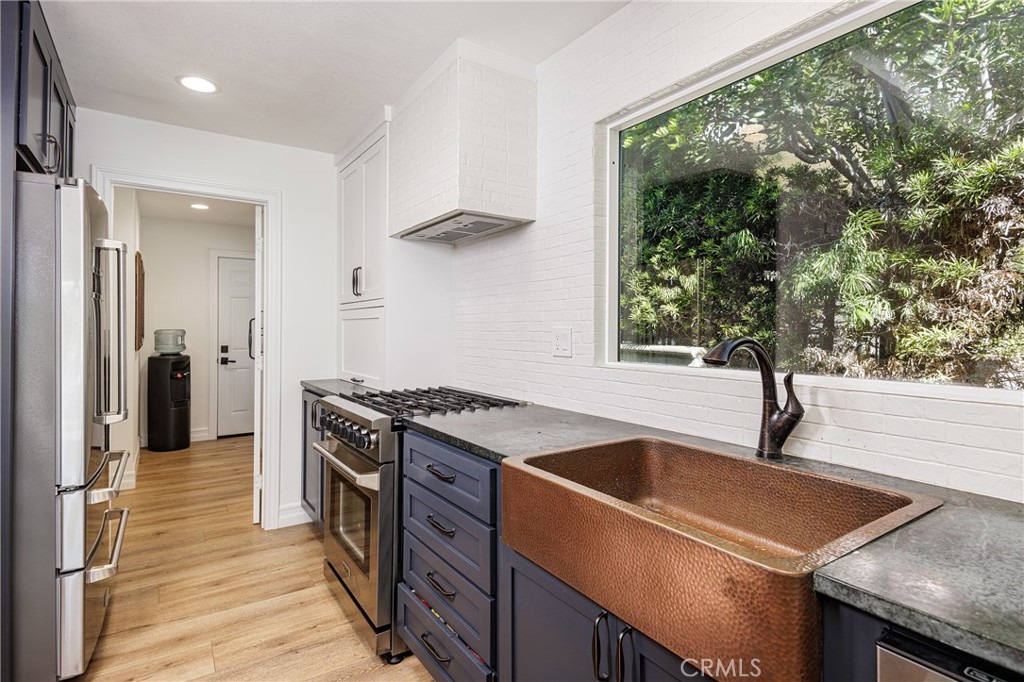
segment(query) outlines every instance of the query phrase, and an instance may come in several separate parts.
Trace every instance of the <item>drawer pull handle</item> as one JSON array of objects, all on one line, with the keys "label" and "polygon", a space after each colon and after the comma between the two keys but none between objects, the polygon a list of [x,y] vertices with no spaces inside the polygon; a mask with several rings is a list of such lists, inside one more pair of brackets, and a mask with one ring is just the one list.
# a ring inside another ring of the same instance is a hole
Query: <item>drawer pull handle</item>
[{"label": "drawer pull handle", "polygon": [[422,642],[434,659],[443,665],[447,666],[452,659],[448,656],[442,657],[427,639],[429,633],[422,633],[419,638]]},{"label": "drawer pull handle", "polygon": [[446,591],[434,577],[434,573],[432,571],[426,573],[426,580],[435,591],[452,601],[457,594],[455,591]]},{"label": "drawer pull handle", "polygon": [[428,514],[426,518],[429,524],[435,528],[440,533],[449,537],[454,537],[456,530],[446,528],[434,519],[434,514]]},{"label": "drawer pull handle", "polygon": [[433,464],[427,464],[425,468],[436,477],[449,484],[453,484],[456,478],[456,474],[445,474],[434,468]]}]

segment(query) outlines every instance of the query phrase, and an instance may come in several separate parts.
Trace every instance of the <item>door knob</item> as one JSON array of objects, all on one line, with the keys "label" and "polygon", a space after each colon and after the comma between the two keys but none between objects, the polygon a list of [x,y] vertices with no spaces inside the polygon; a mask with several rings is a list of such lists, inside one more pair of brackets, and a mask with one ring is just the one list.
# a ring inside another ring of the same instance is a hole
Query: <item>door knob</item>
[{"label": "door knob", "polygon": [[226,365],[230,363],[235,363],[238,361],[229,359],[226,357],[221,357],[220,360],[220,364],[222,365]]}]

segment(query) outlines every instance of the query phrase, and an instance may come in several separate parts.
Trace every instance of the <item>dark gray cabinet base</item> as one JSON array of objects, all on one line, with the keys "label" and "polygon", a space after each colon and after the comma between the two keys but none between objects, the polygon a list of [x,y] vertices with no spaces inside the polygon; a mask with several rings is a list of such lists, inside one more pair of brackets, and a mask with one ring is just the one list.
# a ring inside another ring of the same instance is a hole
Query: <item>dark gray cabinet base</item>
[{"label": "dark gray cabinet base", "polygon": [[677,682],[711,680],[680,658],[504,544],[499,544],[499,679],[506,682],[591,682],[595,679],[624,682]]}]

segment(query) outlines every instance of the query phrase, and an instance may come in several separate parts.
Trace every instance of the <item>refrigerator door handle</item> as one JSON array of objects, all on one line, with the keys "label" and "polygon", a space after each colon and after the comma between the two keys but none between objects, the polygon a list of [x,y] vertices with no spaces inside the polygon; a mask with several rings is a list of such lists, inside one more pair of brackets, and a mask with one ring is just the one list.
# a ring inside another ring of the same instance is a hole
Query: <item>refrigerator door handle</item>
[{"label": "refrigerator door handle", "polygon": [[[104,511],[104,524],[109,523],[109,516],[114,515],[119,515],[119,525],[112,553],[110,563],[85,569],[85,578],[87,583],[95,583],[111,577],[117,573],[121,551],[127,526],[127,518],[130,510],[126,508],[114,508]],[[102,541],[105,534],[101,532],[92,551],[95,552]]]},{"label": "refrigerator door handle", "polygon": [[105,453],[104,467],[111,462],[116,462],[117,466],[114,475],[113,481],[110,487],[95,489],[89,489],[87,492],[87,504],[93,504],[108,501],[115,498],[119,495],[121,483],[126,469],[129,456],[128,451],[118,451]]},{"label": "refrigerator door handle", "polygon": [[[97,394],[96,421],[101,424],[110,424],[124,421],[127,417],[127,376],[126,283],[126,257],[127,247],[123,242],[106,239],[95,239],[94,244],[94,275],[95,287],[99,288],[102,282],[102,251],[114,251],[117,255],[117,276],[114,292],[116,296],[116,329],[111,327],[109,343],[102,343],[96,339],[97,372],[105,372],[105,377],[101,380],[97,379],[96,390]],[[111,347],[116,340],[117,346],[117,399],[116,410],[112,407],[110,397],[110,374],[112,369],[109,363],[104,361],[103,349]],[[93,295],[103,298],[98,291]]]}]

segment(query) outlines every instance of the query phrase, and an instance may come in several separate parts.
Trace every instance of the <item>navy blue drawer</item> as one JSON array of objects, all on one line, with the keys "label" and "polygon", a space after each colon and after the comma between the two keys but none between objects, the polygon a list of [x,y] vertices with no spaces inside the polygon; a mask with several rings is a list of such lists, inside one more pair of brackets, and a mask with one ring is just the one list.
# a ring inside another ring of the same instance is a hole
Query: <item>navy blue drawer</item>
[{"label": "navy blue drawer", "polygon": [[407,478],[404,485],[403,502],[405,513],[404,528],[422,542],[487,594],[494,593],[494,565],[496,531],[425,488]]},{"label": "navy blue drawer", "polygon": [[495,494],[498,465],[465,453],[434,440],[407,431],[404,435],[404,472],[406,476],[443,497],[462,509],[491,525],[496,524]]},{"label": "navy blue drawer", "polygon": [[400,583],[398,591],[398,604],[396,622],[399,634],[435,680],[450,680],[456,682],[492,682],[493,672],[475,657],[420,600],[406,585]]},{"label": "navy blue drawer", "polygon": [[489,664],[493,666],[493,637],[495,622],[494,598],[484,593],[408,532],[404,539],[404,580],[419,594],[423,596],[470,648]]}]

